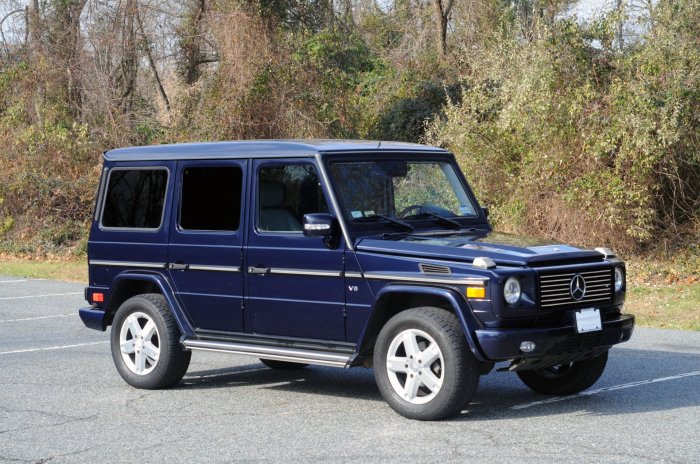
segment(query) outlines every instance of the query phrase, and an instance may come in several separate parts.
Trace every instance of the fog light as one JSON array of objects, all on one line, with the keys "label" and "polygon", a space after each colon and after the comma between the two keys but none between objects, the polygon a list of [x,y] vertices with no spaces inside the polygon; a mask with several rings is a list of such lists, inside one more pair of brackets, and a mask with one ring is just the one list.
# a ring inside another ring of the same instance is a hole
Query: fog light
[{"label": "fog light", "polygon": [[525,353],[529,353],[535,350],[536,346],[535,342],[529,341],[522,341],[520,345],[520,350]]}]

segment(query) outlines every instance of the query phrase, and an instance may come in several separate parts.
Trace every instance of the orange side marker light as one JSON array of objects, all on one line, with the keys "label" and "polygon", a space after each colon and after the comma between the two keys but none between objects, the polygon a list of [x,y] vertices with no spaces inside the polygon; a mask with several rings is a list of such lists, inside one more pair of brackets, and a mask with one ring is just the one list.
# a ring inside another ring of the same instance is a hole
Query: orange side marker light
[{"label": "orange side marker light", "polygon": [[468,298],[475,299],[484,299],[486,295],[485,292],[485,287],[467,287],[466,293]]}]

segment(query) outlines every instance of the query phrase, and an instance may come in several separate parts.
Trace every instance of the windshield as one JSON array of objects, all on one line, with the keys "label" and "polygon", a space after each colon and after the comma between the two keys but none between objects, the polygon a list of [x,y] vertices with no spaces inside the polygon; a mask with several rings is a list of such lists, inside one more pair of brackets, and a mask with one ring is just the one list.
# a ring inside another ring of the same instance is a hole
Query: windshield
[{"label": "windshield", "polygon": [[385,222],[390,225],[403,225],[405,229],[413,228],[407,223],[414,219],[429,220],[450,228],[460,228],[460,223],[454,220],[463,217],[477,217],[477,212],[454,169],[450,163],[441,161],[378,160],[358,162],[331,162],[329,171],[335,183],[337,196],[347,220],[351,223],[372,222]]}]

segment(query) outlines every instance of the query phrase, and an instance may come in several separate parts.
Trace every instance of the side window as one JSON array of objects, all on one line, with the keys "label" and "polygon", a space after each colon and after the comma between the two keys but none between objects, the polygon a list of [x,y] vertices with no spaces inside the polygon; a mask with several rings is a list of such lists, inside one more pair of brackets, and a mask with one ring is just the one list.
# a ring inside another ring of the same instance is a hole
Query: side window
[{"label": "side window", "polygon": [[158,229],[161,225],[168,175],[167,169],[112,169],[109,178],[102,217],[102,226],[116,228]]},{"label": "side window", "polygon": [[234,231],[238,230],[240,223],[242,185],[242,169],[237,166],[199,167],[186,168],[183,173],[182,184],[180,215],[180,227],[185,230],[216,231]]},{"label": "side window", "polygon": [[258,196],[257,229],[263,231],[294,232],[302,232],[303,215],[311,213],[329,212],[329,210],[314,166],[310,164],[293,164],[288,165],[278,165],[264,166],[259,170],[258,187]]}]

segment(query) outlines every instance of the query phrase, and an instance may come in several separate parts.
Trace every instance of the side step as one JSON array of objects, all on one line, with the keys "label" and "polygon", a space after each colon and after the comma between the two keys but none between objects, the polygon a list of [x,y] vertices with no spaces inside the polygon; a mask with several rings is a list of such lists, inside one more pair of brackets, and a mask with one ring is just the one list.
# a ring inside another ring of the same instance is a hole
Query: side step
[{"label": "side step", "polygon": [[325,351],[308,350],[283,347],[264,346],[253,344],[247,344],[223,341],[216,341],[192,339],[185,339],[182,343],[186,349],[220,352],[224,352],[234,354],[246,355],[273,360],[285,361],[321,365],[339,367],[350,367],[350,366],[356,354],[337,353]]}]

